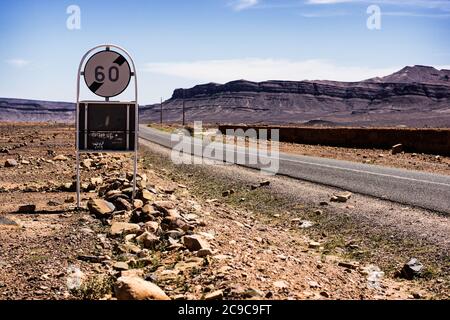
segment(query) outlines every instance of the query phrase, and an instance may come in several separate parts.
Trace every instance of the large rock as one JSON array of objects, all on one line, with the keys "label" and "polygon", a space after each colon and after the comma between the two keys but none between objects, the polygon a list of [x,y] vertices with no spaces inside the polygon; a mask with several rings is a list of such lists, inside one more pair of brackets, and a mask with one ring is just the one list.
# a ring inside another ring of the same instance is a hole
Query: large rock
[{"label": "large rock", "polygon": [[206,300],[221,300],[223,297],[223,292],[222,290],[218,290],[213,292],[212,292],[205,295],[204,298]]},{"label": "large rock", "polygon": [[93,215],[94,213],[97,217],[102,218],[107,217],[113,213],[115,209],[115,206],[111,203],[107,201],[100,199],[90,199],[87,204],[88,208]]},{"label": "large rock", "polygon": [[403,267],[401,271],[401,275],[403,278],[411,280],[411,279],[422,276],[423,268],[424,268],[422,264],[415,258],[413,258],[407,262]]},{"label": "large rock", "polygon": [[115,222],[111,225],[110,234],[110,235],[115,236],[124,235],[132,233],[136,233],[140,231],[140,227],[138,224],[122,222]]},{"label": "large rock", "polygon": [[155,214],[153,213],[157,213],[157,212],[153,207],[152,205],[148,204],[147,204],[142,207],[142,211],[145,216]]},{"label": "large rock", "polygon": [[144,202],[149,202],[155,200],[155,195],[148,190],[143,188],[141,197]]},{"label": "large rock", "polygon": [[150,282],[138,277],[134,276],[121,276],[117,281],[114,287],[115,296],[119,300],[170,300],[170,298],[165,294],[163,290],[156,285]]},{"label": "large rock", "polygon": [[65,161],[69,160],[69,158],[63,155],[58,155],[54,157],[53,160],[54,161]]},{"label": "large rock", "polygon": [[209,249],[209,243],[200,236],[198,235],[187,235],[182,238],[182,241],[185,247],[191,251],[196,251],[204,249]]},{"label": "large rock", "polygon": [[352,193],[350,192],[346,192],[342,193],[336,194],[331,198],[331,201],[340,202],[347,202],[350,198],[352,195]]},{"label": "large rock", "polygon": [[114,202],[118,210],[132,211],[132,205],[126,200],[122,198],[117,198]]},{"label": "large rock", "polygon": [[154,207],[159,211],[167,214],[170,211],[168,210],[172,210],[176,208],[176,204],[171,201],[164,200],[166,201],[155,201],[153,204]]},{"label": "large rock", "polygon": [[14,167],[18,165],[17,161],[13,159],[7,159],[5,162],[4,166],[7,167]]},{"label": "large rock", "polygon": [[116,262],[112,265],[113,269],[120,271],[127,270],[129,269],[129,268],[128,264],[125,262]]},{"label": "large rock", "polygon": [[144,248],[151,249],[155,249],[156,245],[161,242],[160,241],[159,237],[147,231],[146,231],[136,238],[137,243],[142,244]]}]

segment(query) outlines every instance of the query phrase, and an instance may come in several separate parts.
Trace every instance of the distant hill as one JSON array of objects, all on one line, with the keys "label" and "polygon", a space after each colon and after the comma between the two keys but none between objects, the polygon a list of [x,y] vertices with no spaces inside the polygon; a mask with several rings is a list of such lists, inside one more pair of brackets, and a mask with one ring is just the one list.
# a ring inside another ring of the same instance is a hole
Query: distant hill
[{"label": "distant hill", "polygon": [[11,98],[0,98],[0,121],[31,121],[36,122],[43,121],[74,122],[75,103],[42,101],[38,100],[15,99]]},{"label": "distant hill", "polygon": [[379,78],[374,78],[367,80],[367,82],[388,83],[419,83],[439,85],[450,85],[450,70],[443,69],[439,70],[429,66],[422,66],[418,65],[413,67],[408,66],[404,68],[399,71],[387,76]]},{"label": "distant hill", "polygon": [[[210,83],[196,86],[189,89],[176,89],[170,99],[164,102],[164,121],[181,121],[183,94],[185,99],[187,121],[200,120],[207,122],[234,123],[300,123],[308,125],[328,124],[393,126],[402,125],[423,127],[428,126],[450,127],[450,71],[423,66],[404,67],[405,68],[389,76],[357,82],[317,81],[277,81],[253,82],[242,80],[234,81],[224,84]],[[159,121],[159,105],[151,105],[143,108],[141,119],[149,121]]]},{"label": "distant hill", "polygon": [[[450,127],[450,70],[438,70],[432,67],[422,66],[408,66],[390,75],[357,82],[319,81],[283,81],[279,80],[259,82],[240,80],[229,82],[225,84],[211,83],[198,85],[188,89],[176,89],[170,99],[164,102],[163,118],[165,122],[181,122],[183,99],[185,100],[187,122],[199,120],[210,123],[259,123],[321,125],[396,126],[401,125],[421,127]],[[51,121],[74,122],[74,103],[0,98],[0,121]],[[141,122],[159,121],[160,113],[160,104],[140,106],[140,116]]]}]

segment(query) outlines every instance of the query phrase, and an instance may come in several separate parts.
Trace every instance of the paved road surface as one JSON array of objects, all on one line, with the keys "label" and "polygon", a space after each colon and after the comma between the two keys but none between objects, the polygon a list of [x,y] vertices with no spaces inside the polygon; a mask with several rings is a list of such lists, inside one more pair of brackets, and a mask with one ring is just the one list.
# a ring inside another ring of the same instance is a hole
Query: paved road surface
[{"label": "paved road surface", "polygon": [[[423,208],[450,214],[450,176],[413,171],[332,159],[279,153],[279,174],[294,178],[340,188],[362,194],[390,200],[404,204],[417,206]],[[173,147],[177,142],[172,142],[170,134],[166,133],[140,125],[140,138],[145,139],[169,148]],[[265,165],[250,163],[248,153],[243,147],[236,147],[235,156],[244,156],[245,163],[238,164],[248,167],[260,169]],[[196,151],[200,152],[204,147],[200,139],[191,139],[192,143],[198,147]],[[262,159],[270,162],[270,154]],[[255,150],[250,149],[250,154],[256,154]],[[216,145],[222,147],[222,144],[216,143]]]}]

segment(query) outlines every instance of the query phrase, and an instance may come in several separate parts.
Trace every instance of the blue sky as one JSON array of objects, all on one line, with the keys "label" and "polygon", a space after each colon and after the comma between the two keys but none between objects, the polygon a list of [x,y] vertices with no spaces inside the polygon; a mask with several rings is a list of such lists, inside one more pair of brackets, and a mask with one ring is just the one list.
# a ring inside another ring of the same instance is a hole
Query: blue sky
[{"label": "blue sky", "polygon": [[[139,79],[140,103],[151,103],[171,97],[173,89],[208,82],[224,82],[237,79],[259,81],[271,79],[297,80],[312,79],[324,79],[350,81],[385,75],[408,65],[421,64],[450,69],[450,0],[381,0],[377,1],[351,0],[153,0],[142,1],[72,0],[13,0],[0,2],[0,96],[22,98],[68,101],[75,101],[76,70],[83,54],[96,44],[113,43],[125,47],[133,56],[137,65]],[[367,26],[367,8],[375,3],[381,9],[381,30],[370,30]],[[71,4],[80,7],[81,30],[70,30],[65,26],[69,15],[66,11]],[[130,95],[126,93],[119,99],[127,99]],[[93,98],[84,92],[86,98]]]}]

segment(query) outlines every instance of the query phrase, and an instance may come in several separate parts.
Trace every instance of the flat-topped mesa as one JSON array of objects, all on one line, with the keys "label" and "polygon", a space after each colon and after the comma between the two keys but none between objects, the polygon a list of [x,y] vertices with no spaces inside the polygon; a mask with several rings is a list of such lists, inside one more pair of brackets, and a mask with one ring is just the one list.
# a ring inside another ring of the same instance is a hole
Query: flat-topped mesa
[{"label": "flat-topped mesa", "polygon": [[198,85],[188,89],[176,89],[173,94],[170,100],[181,99],[185,98],[188,99],[208,97],[225,94],[228,95],[235,93],[246,93],[293,94],[322,96],[326,96],[345,99],[359,98],[360,99],[383,99],[396,96],[414,95],[437,99],[450,98],[450,89],[447,85],[410,82],[387,82],[373,79],[360,82],[315,81],[274,81],[254,82],[243,80],[232,81],[225,84],[210,83],[202,85]]}]

